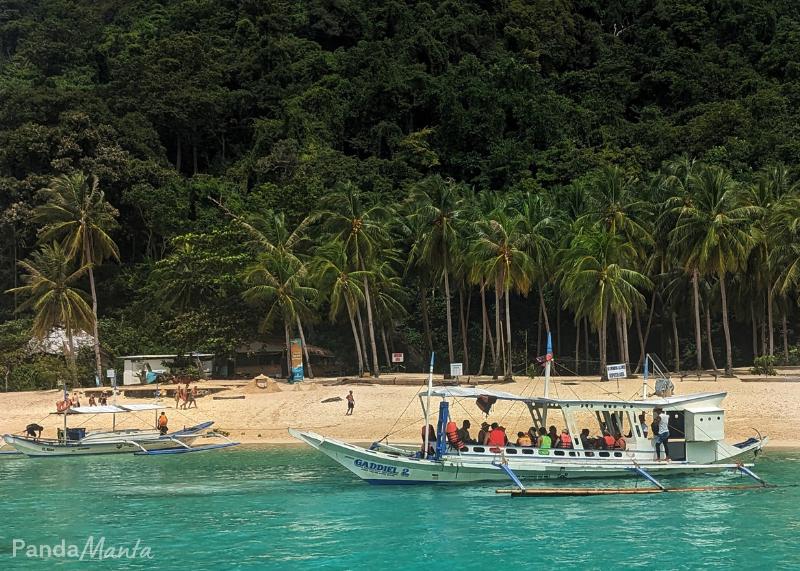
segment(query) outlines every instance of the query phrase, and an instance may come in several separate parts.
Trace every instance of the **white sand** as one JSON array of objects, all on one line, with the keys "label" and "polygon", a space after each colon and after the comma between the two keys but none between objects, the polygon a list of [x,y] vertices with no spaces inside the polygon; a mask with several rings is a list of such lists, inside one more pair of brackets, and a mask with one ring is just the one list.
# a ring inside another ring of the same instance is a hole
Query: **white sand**
[{"label": "white sand", "polygon": [[[422,412],[416,394],[423,388],[423,375],[405,375],[404,378],[419,380],[419,386],[367,386],[360,384],[331,386],[331,379],[292,385],[280,383],[281,392],[270,392],[252,388],[227,390],[219,395],[245,395],[243,400],[213,400],[210,395],[198,399],[199,408],[186,411],[167,410],[171,429],[213,419],[216,427],[230,433],[231,438],[248,443],[296,443],[286,432],[289,427],[314,430],[326,435],[356,442],[370,442],[390,433],[392,442],[417,442],[420,433]],[[725,391],[729,394],[723,403],[726,413],[726,438],[730,440],[744,439],[754,434],[754,428],[769,436],[771,447],[800,447],[800,439],[795,431],[800,424],[800,382],[745,382],[737,379],[690,381],[675,380],[675,394]],[[43,437],[53,437],[62,421],[59,416],[50,415],[61,395],[60,390],[0,394],[0,433],[20,433],[28,423],[36,422],[46,427]],[[564,377],[551,380],[551,396],[569,398],[633,398],[641,386],[641,379],[632,379],[615,382],[600,383],[588,377]],[[487,421],[499,421],[513,434],[528,427],[531,421],[524,404],[497,403]],[[543,380],[520,377],[514,384],[492,385],[497,389],[517,394],[542,395]],[[452,406],[451,413],[458,420],[470,418],[475,435],[483,416],[472,401],[462,401]],[[70,416],[70,426],[84,425],[90,429],[111,428],[111,415],[81,416]],[[142,427],[154,421],[155,413],[117,416],[117,426]],[[344,397],[352,388],[357,404],[354,416],[345,416],[346,404]],[[325,398],[342,397],[341,402],[321,403]],[[119,402],[153,402],[121,398]],[[165,399],[165,405],[173,408],[175,400]]]}]

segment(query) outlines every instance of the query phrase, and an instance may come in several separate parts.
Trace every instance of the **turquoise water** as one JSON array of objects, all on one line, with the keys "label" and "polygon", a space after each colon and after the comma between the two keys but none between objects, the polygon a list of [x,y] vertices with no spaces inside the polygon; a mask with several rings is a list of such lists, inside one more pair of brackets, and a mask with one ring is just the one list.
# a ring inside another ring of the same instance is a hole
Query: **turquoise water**
[{"label": "turquoise water", "polygon": [[[224,451],[173,457],[104,456],[81,458],[0,461],[0,569],[209,569],[403,569],[644,568],[654,570],[699,568],[800,569],[800,452],[770,452],[759,461],[757,472],[773,483],[790,485],[767,490],[615,497],[516,499],[494,494],[497,484],[421,486],[369,486],[315,451],[300,447],[243,447]],[[150,547],[151,559],[76,560],[67,558],[27,559],[22,547],[13,558],[13,539],[36,545],[74,544],[83,551],[89,536],[105,539],[104,547]],[[672,485],[696,483],[736,484],[744,482],[734,475],[705,478],[671,478]]]}]

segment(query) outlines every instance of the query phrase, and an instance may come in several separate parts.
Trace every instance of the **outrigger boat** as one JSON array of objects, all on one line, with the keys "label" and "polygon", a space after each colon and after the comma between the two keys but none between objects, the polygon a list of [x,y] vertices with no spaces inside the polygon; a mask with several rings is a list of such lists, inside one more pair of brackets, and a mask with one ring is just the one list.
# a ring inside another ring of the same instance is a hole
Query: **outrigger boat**
[{"label": "outrigger boat", "polygon": [[[45,439],[7,434],[3,436],[3,440],[18,452],[31,457],[75,456],[130,453],[140,455],[171,454],[204,451],[234,446],[238,444],[217,433],[208,433],[214,421],[208,421],[176,431],[162,434],[157,429],[116,429],[116,415],[140,412],[164,410],[166,407],[156,404],[132,404],[77,407],[69,407],[58,414],[64,414],[64,428],[59,430],[58,439]],[[112,414],[114,428],[110,431],[86,432],[85,428],[67,428],[67,414],[91,415],[102,414]],[[193,442],[199,438],[208,436],[219,437],[225,442],[198,446],[192,446]]]},{"label": "outrigger boat", "polygon": [[[364,480],[374,484],[397,484],[507,480],[512,474],[522,480],[549,480],[705,473],[744,469],[749,476],[753,460],[769,439],[759,435],[733,445],[724,441],[725,412],[721,407],[725,392],[646,398],[646,374],[642,400],[587,399],[548,398],[549,369],[552,352],[548,346],[548,358],[545,365],[545,397],[527,397],[490,389],[450,387],[432,389],[433,358],[426,391],[419,394],[427,427],[432,397],[440,399],[435,453],[427,455],[400,447],[377,443],[365,448],[307,431],[289,429],[290,434],[323,453]],[[574,447],[569,449],[467,444],[459,450],[448,445],[445,426],[450,419],[448,401],[482,398],[520,403],[528,408],[533,428],[562,423],[573,437]],[[643,434],[638,417],[641,412],[648,413],[660,407],[670,416],[669,461],[657,461],[653,442]],[[579,438],[581,423],[591,419],[597,422],[601,431],[610,430],[626,435],[626,450],[584,449]],[[427,436],[421,450],[428,450]]]}]

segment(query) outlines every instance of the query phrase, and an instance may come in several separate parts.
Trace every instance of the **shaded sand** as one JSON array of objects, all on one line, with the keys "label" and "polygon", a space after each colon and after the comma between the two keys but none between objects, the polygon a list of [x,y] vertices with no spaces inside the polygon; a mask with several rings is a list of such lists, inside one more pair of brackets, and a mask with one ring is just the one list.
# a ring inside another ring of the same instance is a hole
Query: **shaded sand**
[{"label": "shaded sand", "polygon": [[[324,379],[292,385],[280,382],[268,389],[258,389],[254,383],[224,391],[219,396],[245,395],[244,399],[214,400],[209,396],[198,398],[199,409],[175,410],[173,399],[165,399],[171,430],[209,419],[236,440],[248,443],[297,443],[286,433],[289,427],[314,430],[329,436],[356,442],[370,442],[390,433],[390,442],[417,442],[423,416],[417,394],[424,386],[424,375],[403,374],[403,381],[419,381],[417,386],[382,386],[363,383],[341,384],[335,379]],[[675,394],[726,391],[726,437],[731,440],[744,439],[754,434],[754,428],[771,438],[771,446],[800,447],[795,427],[800,426],[800,383],[777,380],[773,382],[746,382],[737,378],[713,380],[705,377],[699,380],[675,380]],[[62,393],[57,390],[0,394],[0,433],[19,433],[28,423],[36,422],[46,427],[43,437],[54,437],[61,420],[60,416],[50,415]],[[552,379],[550,393],[554,397],[631,399],[641,390],[641,379],[632,379],[602,383],[591,377],[563,377]],[[528,429],[530,417],[524,404],[500,403],[494,407],[488,421],[497,421],[507,427],[509,434]],[[490,385],[495,389],[526,395],[542,395],[543,378],[519,377],[514,383]],[[464,400],[452,405],[452,414],[457,420],[470,419],[476,434],[483,416],[472,401]],[[85,426],[90,429],[111,429],[111,415],[83,416],[70,416],[70,426]],[[117,427],[143,427],[154,422],[155,413],[117,416]],[[355,415],[345,417],[346,402],[321,403],[325,399],[338,396],[344,398],[352,388],[356,400]],[[142,399],[120,398],[118,402],[153,402]],[[469,379],[474,383],[490,379]]]}]

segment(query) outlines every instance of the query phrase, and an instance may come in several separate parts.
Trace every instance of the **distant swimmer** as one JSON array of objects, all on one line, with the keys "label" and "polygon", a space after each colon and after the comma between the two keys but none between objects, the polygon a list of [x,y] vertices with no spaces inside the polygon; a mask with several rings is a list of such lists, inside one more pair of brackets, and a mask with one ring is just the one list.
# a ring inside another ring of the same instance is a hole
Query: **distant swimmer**
[{"label": "distant swimmer", "polygon": [[355,402],[354,396],[352,391],[351,389],[346,397],[347,403],[347,409],[346,416],[349,416],[353,414]]}]

